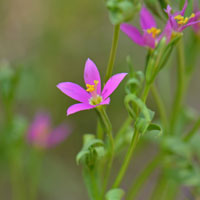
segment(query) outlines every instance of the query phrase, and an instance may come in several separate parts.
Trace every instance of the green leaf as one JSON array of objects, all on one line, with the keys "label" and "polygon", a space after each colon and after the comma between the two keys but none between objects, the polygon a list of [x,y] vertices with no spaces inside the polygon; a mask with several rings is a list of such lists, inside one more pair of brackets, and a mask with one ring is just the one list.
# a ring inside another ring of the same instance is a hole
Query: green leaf
[{"label": "green leaf", "polygon": [[[131,117],[136,120],[136,125],[135,125],[138,130],[139,130],[141,134],[144,134],[146,131],[154,116],[154,112],[148,109],[142,100],[137,97],[136,95],[132,94],[128,94],[125,98],[125,104],[126,108],[128,111]],[[135,108],[139,109],[140,113],[139,115],[136,115]]]},{"label": "green leaf", "polygon": [[77,154],[76,159],[77,164],[79,164],[81,163],[89,167],[90,167],[94,166],[96,162],[102,158],[105,154],[104,144],[102,140],[98,139],[96,139],[94,135],[90,134],[85,134],[83,137],[83,147],[81,151]]},{"label": "green leaf", "polygon": [[123,190],[118,188],[114,189],[112,189],[107,192],[106,195],[106,200],[122,200],[122,198],[124,195],[125,194]]},{"label": "green leaf", "polygon": [[107,0],[106,3],[106,5],[109,11],[109,16],[112,24],[116,25],[121,23],[125,21],[131,20],[134,17],[135,13],[139,11],[140,9],[140,5],[137,0],[134,1],[130,0]]},{"label": "green leaf", "polygon": [[159,125],[151,123],[148,127],[147,130],[148,132],[155,135],[160,136],[162,133],[163,132],[161,127]]}]

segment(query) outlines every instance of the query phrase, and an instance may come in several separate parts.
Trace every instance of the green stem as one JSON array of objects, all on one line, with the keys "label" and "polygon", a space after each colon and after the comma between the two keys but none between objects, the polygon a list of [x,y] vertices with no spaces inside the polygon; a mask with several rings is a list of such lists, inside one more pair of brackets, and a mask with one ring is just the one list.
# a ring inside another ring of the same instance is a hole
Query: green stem
[{"label": "green stem", "polygon": [[200,130],[200,116],[199,118],[196,122],[194,126],[190,132],[184,137],[184,141],[189,141],[194,135],[198,130],[199,128]]},{"label": "green stem", "polygon": [[[112,187],[113,188],[117,188],[120,184],[125,174],[130,162],[134,151],[138,142],[140,134],[139,133],[139,132],[135,126],[134,131],[134,132],[132,140],[129,148],[128,153],[127,153],[122,165],[122,166],[114,183]],[[144,90],[144,91],[141,98],[143,101],[144,103],[146,100],[150,89],[150,85],[148,84],[146,84]]]},{"label": "green stem", "polygon": [[171,119],[171,125],[170,129],[171,135],[174,131],[175,125],[177,121],[182,104],[183,97],[184,95],[185,77],[185,64],[184,49],[183,40],[179,41],[177,51],[178,60],[177,83],[177,89],[173,105]]},{"label": "green stem", "polygon": [[11,173],[12,190],[12,199],[15,200],[25,200],[26,198],[25,199],[24,189],[23,185],[24,185],[22,182],[22,174],[19,162],[17,159],[13,159],[11,162],[11,164],[10,168],[11,172],[10,175]]},{"label": "green stem", "polygon": [[133,137],[131,143],[130,147],[128,151],[128,153],[127,153],[121,168],[117,177],[112,187],[113,188],[117,188],[120,184],[123,178],[128,167],[134,151],[136,147],[137,141],[138,143],[139,135],[139,131],[135,129]]},{"label": "green stem", "polygon": [[83,170],[83,176],[85,183],[86,186],[88,191],[89,196],[91,200],[100,200],[100,196],[98,190],[97,184],[96,182],[94,168],[92,169],[90,169],[86,167],[84,167]]},{"label": "green stem", "polygon": [[167,114],[164,103],[162,100],[161,96],[160,96],[158,91],[154,83],[151,88],[152,93],[156,103],[157,104],[161,119],[163,125],[165,129],[166,130],[167,130],[168,124]]},{"label": "green stem", "polygon": [[163,175],[162,173],[157,181],[157,183],[151,196],[150,200],[156,200],[160,199],[158,200],[163,200],[163,196],[165,189],[167,185],[167,181],[165,177]]},{"label": "green stem", "polygon": [[109,81],[107,80],[112,76],[113,66],[114,68],[114,63],[116,55],[116,54],[118,43],[120,28],[120,24],[116,25],[115,24],[114,31],[113,37],[111,50],[108,64],[107,69],[106,75],[105,78],[105,82]]},{"label": "green stem", "polygon": [[179,188],[177,184],[178,183],[176,183],[173,181],[168,181],[167,184],[164,195],[164,199],[162,200],[172,200],[176,199],[177,193],[179,192]]},{"label": "green stem", "polygon": [[131,200],[135,199],[138,194],[138,193],[143,185],[147,180],[151,174],[153,172],[160,162],[162,158],[163,154],[161,153],[159,153],[145,168],[142,172],[136,179],[132,185],[128,193],[126,200]]},{"label": "green stem", "polygon": [[97,110],[99,114],[101,121],[102,122],[104,127],[105,127],[105,130],[109,139],[109,160],[108,165],[106,169],[106,172],[104,180],[103,189],[103,194],[106,189],[108,182],[109,178],[112,165],[114,156],[114,141],[112,133],[112,126],[108,116],[107,115],[107,114],[103,106],[101,106],[97,108]]}]

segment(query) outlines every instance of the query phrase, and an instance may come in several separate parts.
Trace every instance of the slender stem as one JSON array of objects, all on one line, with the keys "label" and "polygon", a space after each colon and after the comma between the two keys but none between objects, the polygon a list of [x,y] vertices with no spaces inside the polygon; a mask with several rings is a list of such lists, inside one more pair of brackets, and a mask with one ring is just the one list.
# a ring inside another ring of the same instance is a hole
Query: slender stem
[{"label": "slender stem", "polygon": [[97,138],[103,140],[104,136],[103,129],[101,125],[100,119],[98,119],[97,122]]},{"label": "slender stem", "polygon": [[152,85],[150,84],[146,84],[141,98],[143,101],[145,103],[149,93],[149,91]]},{"label": "slender stem", "polygon": [[138,143],[139,135],[139,131],[135,129],[133,137],[131,143],[130,147],[128,151],[128,153],[127,153],[122,166],[116,179],[112,187],[113,188],[117,188],[120,184],[123,178],[128,167],[134,151],[136,147],[137,141]]},{"label": "slender stem", "polygon": [[[122,166],[114,183],[112,187],[113,188],[117,188],[120,184],[125,174],[130,162],[134,151],[138,142],[139,138],[140,135],[138,130],[137,130],[135,126],[134,131],[133,137],[129,148],[129,149],[123,162]],[[144,103],[146,100],[150,89],[150,85],[148,84],[146,84],[144,90],[144,91],[141,98],[143,101]]]},{"label": "slender stem", "polygon": [[171,135],[174,131],[175,125],[177,121],[180,109],[181,109],[184,92],[185,80],[185,64],[184,49],[183,40],[179,41],[177,52],[178,60],[177,83],[177,89],[176,93],[172,110],[171,121],[171,125],[170,129]]},{"label": "slender stem", "polygon": [[24,189],[24,185],[22,181],[22,176],[21,167],[19,163],[19,160],[17,159],[13,159],[11,162],[10,166],[11,174],[10,172],[12,184],[12,199],[15,200],[25,200],[26,198],[25,199]]},{"label": "slender stem", "polygon": [[97,108],[97,110],[99,114],[101,121],[102,122],[104,127],[105,127],[106,132],[109,139],[109,160],[108,165],[106,169],[106,172],[104,180],[103,189],[103,194],[106,189],[108,182],[108,180],[109,178],[112,165],[114,156],[114,141],[112,133],[112,126],[110,121],[104,108],[104,107],[100,106],[102,107]]},{"label": "slender stem", "polygon": [[198,130],[199,128],[200,130],[200,116],[199,118],[196,122],[191,131],[184,137],[184,141],[189,141],[194,135]]},{"label": "slender stem", "polygon": [[165,190],[167,184],[167,180],[166,179],[163,175],[162,173],[157,181],[156,187],[155,187],[150,199],[151,200],[159,200],[157,199],[162,200],[163,198],[162,199],[163,195],[163,194]]},{"label": "slender stem", "polygon": [[156,103],[157,104],[161,119],[163,125],[165,129],[166,130],[167,130],[168,124],[167,114],[164,103],[162,100],[161,96],[160,96],[158,91],[154,83],[151,88],[152,93]]},{"label": "slender stem", "polygon": [[112,73],[114,65],[115,58],[117,49],[119,36],[120,28],[120,24],[116,25],[115,24],[114,31],[113,37],[111,50],[108,64],[107,69],[106,75],[105,78],[105,82],[107,82],[107,81],[112,75]]},{"label": "slender stem", "polygon": [[178,183],[176,183],[173,181],[168,181],[167,184],[164,195],[163,194],[164,198],[163,200],[172,200],[176,199],[177,193],[179,192],[179,188],[177,184]]},{"label": "slender stem", "polygon": [[147,180],[151,174],[153,172],[160,162],[162,158],[163,154],[162,153],[158,153],[160,154],[156,155],[154,159],[146,166],[142,172],[136,179],[130,188],[130,189],[127,196],[126,200],[131,200],[135,199],[140,190],[143,185]]},{"label": "slender stem", "polygon": [[91,200],[98,200],[100,199],[100,195],[98,194],[98,190],[94,174],[94,169],[90,169],[86,167],[84,167],[83,170],[83,176],[85,183],[86,186],[88,191],[89,196]]}]

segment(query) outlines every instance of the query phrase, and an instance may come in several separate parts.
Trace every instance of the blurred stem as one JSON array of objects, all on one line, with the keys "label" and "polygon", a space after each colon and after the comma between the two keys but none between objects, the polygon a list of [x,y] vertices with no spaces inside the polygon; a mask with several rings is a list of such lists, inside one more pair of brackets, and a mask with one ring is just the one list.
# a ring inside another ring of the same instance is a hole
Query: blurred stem
[{"label": "blurred stem", "polygon": [[130,117],[128,117],[124,122],[120,129],[117,133],[115,137],[115,141],[118,141],[122,136],[127,129],[128,125],[129,127],[132,121],[132,118]]},{"label": "blurred stem", "polygon": [[109,61],[108,63],[107,70],[105,78],[105,82],[109,81],[108,80],[112,75],[112,73],[114,65],[116,55],[118,43],[120,28],[120,24],[114,26],[114,31],[113,36],[112,45],[110,53]]},{"label": "blurred stem", "polygon": [[127,195],[127,196],[126,200],[131,200],[135,199],[138,193],[143,185],[147,180],[151,174],[156,168],[162,159],[163,154],[161,153],[159,153],[159,154],[155,156],[155,157],[144,169],[141,173],[136,179],[132,185]]},{"label": "blurred stem", "polygon": [[[116,188],[120,185],[123,178],[125,174],[130,162],[133,155],[133,153],[135,149],[139,139],[139,135],[140,136],[139,132],[135,126],[134,131],[134,133],[132,139],[129,149],[126,155],[121,168],[120,169],[118,174],[116,180],[115,180],[113,185],[112,188]],[[145,104],[150,88],[150,86],[149,84],[145,84],[144,92],[143,93],[141,98]]]},{"label": "blurred stem", "polygon": [[39,180],[41,168],[41,162],[43,157],[43,153],[45,152],[39,151],[37,149],[33,149],[31,156],[29,173],[30,177],[30,182],[29,195],[29,199],[31,200],[35,200],[37,199],[38,189]]},{"label": "blurred stem", "polygon": [[168,181],[167,186],[165,190],[165,192],[163,200],[175,200],[178,192],[179,191],[179,187],[178,186],[175,182],[171,181]]},{"label": "blurred stem", "polygon": [[165,190],[167,183],[167,181],[163,174],[161,174],[157,181],[156,185],[151,196],[150,200],[162,200],[163,194]]},{"label": "blurred stem", "polygon": [[18,159],[12,158],[12,160],[10,164],[10,169],[11,171],[10,176],[11,174],[12,191],[12,199],[15,200],[26,200],[24,192],[24,186],[22,182],[22,176],[21,167]]},{"label": "blurred stem", "polygon": [[181,39],[178,44],[177,51],[178,60],[177,77],[177,89],[173,105],[172,109],[171,122],[170,130],[171,134],[174,132],[175,125],[177,121],[182,104],[182,103],[184,92],[185,80],[184,82],[185,76],[185,64],[184,47],[183,40]]},{"label": "blurred stem", "polygon": [[200,130],[200,116],[199,118],[196,122],[191,131],[184,137],[184,141],[186,142],[190,140],[195,134],[198,130],[199,128]]},{"label": "blurred stem", "polygon": [[162,99],[158,91],[156,86],[155,85],[154,83],[151,88],[152,93],[156,103],[157,104],[161,119],[163,125],[165,129],[166,130],[167,130],[168,124],[167,114],[164,103],[162,100]]},{"label": "blurred stem", "polygon": [[103,140],[104,136],[103,129],[99,118],[97,121],[97,138]]},{"label": "blurred stem", "polygon": [[86,187],[87,187],[88,193],[91,200],[100,200],[100,196],[97,185],[96,180],[95,172],[95,168],[92,169],[85,167],[83,169],[83,175]]},{"label": "blurred stem", "polygon": [[109,154],[108,165],[106,169],[106,172],[104,180],[103,189],[103,194],[106,189],[108,182],[108,180],[109,178],[112,165],[114,156],[114,141],[112,133],[112,125],[103,106],[99,106],[97,109],[98,112],[102,123],[105,128],[106,133],[109,139]]}]

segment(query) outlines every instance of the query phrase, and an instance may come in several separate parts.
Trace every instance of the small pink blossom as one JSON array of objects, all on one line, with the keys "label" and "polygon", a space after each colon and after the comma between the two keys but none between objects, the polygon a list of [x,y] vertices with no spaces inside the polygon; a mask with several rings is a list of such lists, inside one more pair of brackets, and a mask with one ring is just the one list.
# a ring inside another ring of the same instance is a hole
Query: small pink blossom
[{"label": "small pink blossom", "polygon": [[169,19],[165,28],[164,32],[166,36],[168,41],[170,41],[174,33],[175,34],[181,32],[186,28],[190,26],[194,26],[195,24],[199,23],[200,12],[193,13],[189,16],[184,16],[188,5],[188,0],[186,0],[183,9],[180,11],[178,11],[174,13],[172,13],[172,8],[168,5],[166,10],[165,10],[169,17]]},{"label": "small pink blossom", "polygon": [[80,103],[70,106],[67,110],[67,115],[70,115],[79,111],[92,109],[100,105],[110,104],[110,99],[109,97],[116,89],[120,83],[124,78],[127,74],[128,73],[120,73],[112,76],[107,82],[104,87],[102,91],[101,90],[101,81],[99,72],[95,64],[92,60],[88,59],[87,60],[85,65],[84,76],[85,83],[86,85],[86,89],[85,89],[78,85],[74,83],[70,82],[63,82],[58,84],[57,87],[59,89],[66,95],[70,97],[75,100],[79,101]]},{"label": "small pink blossom", "polygon": [[141,9],[140,16],[140,23],[143,33],[142,33],[135,27],[129,24],[123,23],[120,27],[120,28],[132,41],[141,46],[144,46],[152,48],[152,49],[156,47],[156,45],[159,41],[161,39],[159,36],[161,30],[157,28],[156,22],[154,18],[148,10],[144,7]]},{"label": "small pink blossom", "polygon": [[71,133],[70,128],[63,124],[60,125],[56,128],[52,130],[50,116],[46,113],[38,113],[29,128],[27,138],[28,142],[34,146],[38,148],[49,148],[55,146],[61,142]]}]

